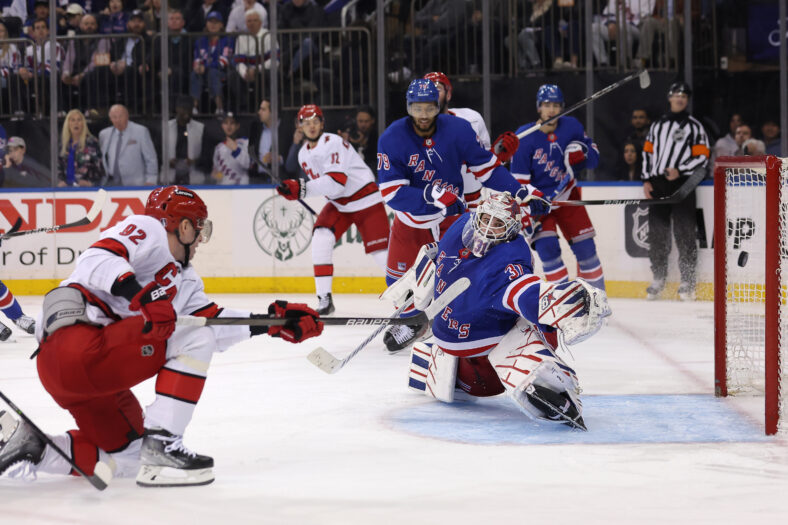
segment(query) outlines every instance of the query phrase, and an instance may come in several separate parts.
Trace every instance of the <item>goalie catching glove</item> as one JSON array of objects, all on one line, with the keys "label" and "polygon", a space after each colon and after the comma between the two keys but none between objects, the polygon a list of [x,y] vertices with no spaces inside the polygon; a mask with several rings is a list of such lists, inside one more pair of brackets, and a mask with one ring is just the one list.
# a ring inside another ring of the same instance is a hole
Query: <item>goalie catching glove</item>
[{"label": "goalie catching glove", "polygon": [[562,332],[565,344],[570,345],[584,341],[596,333],[601,327],[605,317],[611,316],[611,312],[605,291],[594,287],[582,278],[576,280],[557,284],[544,282],[540,283],[539,305],[538,318],[539,323],[558,329]]},{"label": "goalie catching glove", "polygon": [[306,182],[300,179],[284,179],[276,188],[276,192],[288,200],[294,200],[303,199],[306,194]]},{"label": "goalie catching glove", "polygon": [[516,152],[519,146],[519,139],[516,134],[510,131],[506,131],[497,137],[492,146],[491,151],[498,159],[501,163],[505,163],[511,160],[511,159]]},{"label": "goalie catching glove", "polygon": [[437,254],[438,243],[430,243],[422,246],[418,253],[414,264],[403,276],[390,286],[381,294],[380,299],[391,300],[397,309],[407,302],[412,294],[414,308],[422,311],[427,308],[434,298],[434,289],[435,267],[434,259]]},{"label": "goalie catching glove", "polygon": [[316,311],[302,303],[289,303],[280,299],[269,305],[268,314],[251,314],[250,318],[284,318],[289,320],[285,325],[277,326],[250,326],[251,336],[267,334],[273,337],[279,337],[291,343],[298,343],[322,333],[324,325]]}]

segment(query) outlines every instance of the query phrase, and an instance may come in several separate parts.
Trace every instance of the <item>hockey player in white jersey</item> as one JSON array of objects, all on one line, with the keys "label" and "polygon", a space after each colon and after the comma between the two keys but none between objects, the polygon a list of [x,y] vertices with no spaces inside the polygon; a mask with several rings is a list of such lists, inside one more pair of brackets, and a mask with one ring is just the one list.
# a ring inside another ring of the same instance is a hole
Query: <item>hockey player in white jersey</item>
[{"label": "hockey player in white jersey", "polygon": [[382,295],[400,304],[412,296],[417,308],[423,309],[446,288],[463,277],[471,279],[471,287],[450,303],[433,319],[434,344],[416,343],[412,348],[408,388],[445,402],[453,402],[458,391],[463,398],[492,396],[506,392],[518,407],[530,417],[567,424],[585,430],[576,374],[556,353],[558,334],[569,344],[575,344],[594,335],[610,312],[605,293],[581,279],[562,283],[548,283],[533,275],[531,254],[526,241],[519,233],[522,223],[521,210],[509,193],[503,192],[484,199],[474,212],[464,215],[453,224],[437,244],[425,245],[412,268]]},{"label": "hockey player in white jersey", "polygon": [[298,121],[304,133],[306,145],[300,149],[298,156],[300,166],[310,180],[286,179],[277,188],[277,192],[289,200],[324,195],[328,201],[315,221],[312,240],[312,250],[315,282],[318,299],[317,313],[327,315],[335,311],[332,295],[333,265],[333,249],[336,242],[351,225],[356,225],[362,238],[365,250],[384,271],[386,266],[389,231],[388,217],[374,175],[362,158],[350,144],[337,134],[324,132],[325,123],[322,111],[316,104],[302,106],[298,113]]},{"label": "hockey player in white jersey", "polygon": [[[99,461],[115,469],[114,476],[136,475],[139,486],[178,486],[207,484],[213,481],[213,458],[191,452],[183,443],[183,436],[201,395],[213,353],[224,351],[244,339],[266,333],[295,343],[320,334],[324,325],[316,313],[305,305],[276,301],[269,306],[268,315],[221,308],[205,295],[202,281],[190,263],[200,243],[209,241],[213,229],[204,202],[192,191],[176,185],[152,190],[143,215],[132,215],[110,228],[78,258],[73,274],[45,296],[35,331],[40,344],[36,363],[41,384],[59,405],[69,411],[76,421],[76,429],[50,438],[90,477]],[[14,418],[9,412],[0,411],[0,472],[23,476],[39,472],[71,474],[71,465],[42,440],[27,423]],[[285,317],[291,320],[283,326],[176,326],[177,314],[199,316]],[[144,412],[130,388],[155,375],[156,398]]]},{"label": "hockey player in white jersey", "polygon": [[[491,144],[490,134],[481,114],[477,111],[470,108],[450,108],[449,104],[452,98],[453,90],[449,77],[441,72],[431,72],[422,77],[433,82],[438,89],[440,112],[453,115],[468,121],[477,135],[477,139],[484,148],[495,153],[502,164],[508,162],[517,150],[519,140],[516,135],[509,131],[503,133],[496,138],[495,142]],[[475,208],[481,200],[483,192],[481,183],[463,166],[462,171],[464,182],[464,198],[469,209]]]}]

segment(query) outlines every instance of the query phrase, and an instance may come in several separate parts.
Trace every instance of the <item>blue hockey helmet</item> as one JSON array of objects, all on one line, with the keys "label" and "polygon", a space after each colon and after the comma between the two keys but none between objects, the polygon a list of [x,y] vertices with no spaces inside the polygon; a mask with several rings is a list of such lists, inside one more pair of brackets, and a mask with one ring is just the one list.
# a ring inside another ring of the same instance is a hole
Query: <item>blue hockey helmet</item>
[{"label": "blue hockey helmet", "polygon": [[564,104],[564,100],[563,93],[557,85],[553,84],[544,84],[538,89],[536,99],[536,109],[538,110],[542,103],[547,102],[556,102],[562,105]]},{"label": "blue hockey helmet", "polygon": [[424,102],[428,103],[433,101],[437,106],[439,99],[439,93],[436,87],[432,81],[424,78],[412,80],[406,92],[406,100],[409,105],[413,103]]}]

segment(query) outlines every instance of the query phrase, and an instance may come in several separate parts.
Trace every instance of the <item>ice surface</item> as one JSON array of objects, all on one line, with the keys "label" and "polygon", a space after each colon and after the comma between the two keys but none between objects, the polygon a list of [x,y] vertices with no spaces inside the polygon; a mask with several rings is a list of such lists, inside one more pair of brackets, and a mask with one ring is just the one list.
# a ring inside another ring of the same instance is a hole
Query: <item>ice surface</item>
[{"label": "ice surface", "polygon": [[[141,489],[130,479],[117,479],[101,494],[82,479],[42,475],[33,484],[0,477],[0,523],[131,523],[414,524],[487,523],[788,523],[788,443],[784,436],[770,439],[763,435],[763,398],[714,399],[712,304],[612,299],[613,317],[597,336],[575,347],[566,359],[577,371],[582,388],[588,434],[531,422],[502,397],[469,404],[443,405],[406,390],[408,355],[387,355],[379,338],[336,374],[329,376],[306,362],[305,355],[319,344],[340,358],[352,351],[375,327],[328,327],[322,337],[297,346],[261,336],[215,356],[203,394],[185,438],[186,446],[215,458],[216,482],[203,488]],[[74,421],[42,389],[29,356],[35,349],[35,340],[14,327],[16,343],[0,343],[0,388],[48,432],[57,433],[70,429]],[[336,295],[337,315],[389,315],[390,309],[373,296]],[[274,295],[222,295],[214,297],[219,304],[263,312]],[[144,406],[153,400],[152,380],[134,389]],[[20,297],[27,314],[35,314],[42,300],[37,297]],[[315,303],[313,296],[286,296],[290,299]]]}]

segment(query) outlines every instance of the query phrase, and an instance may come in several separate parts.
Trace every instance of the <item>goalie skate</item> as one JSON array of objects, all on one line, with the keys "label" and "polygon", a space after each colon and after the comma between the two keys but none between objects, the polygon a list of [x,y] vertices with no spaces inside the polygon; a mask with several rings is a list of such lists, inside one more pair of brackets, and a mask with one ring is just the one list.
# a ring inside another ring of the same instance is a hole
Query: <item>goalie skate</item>
[{"label": "goalie skate", "polygon": [[545,418],[554,421],[560,421],[572,427],[587,431],[584,421],[576,405],[568,395],[564,394],[560,394],[540,385],[531,384],[526,388],[525,393],[532,405],[544,412]]},{"label": "goalie skate", "polygon": [[4,325],[5,324],[0,323],[0,341],[6,341],[11,337],[12,333],[11,329]]},{"label": "goalie skate", "polygon": [[174,435],[162,429],[146,430],[141,450],[141,465],[136,479],[137,485],[145,487],[176,487],[205,485],[214,481],[213,469],[213,458],[195,453],[185,447],[181,436]]}]

